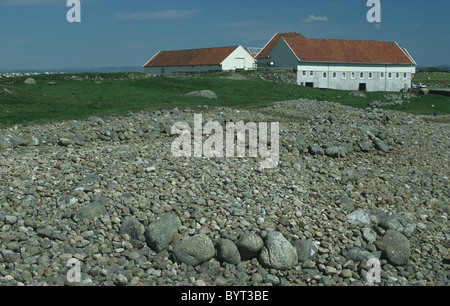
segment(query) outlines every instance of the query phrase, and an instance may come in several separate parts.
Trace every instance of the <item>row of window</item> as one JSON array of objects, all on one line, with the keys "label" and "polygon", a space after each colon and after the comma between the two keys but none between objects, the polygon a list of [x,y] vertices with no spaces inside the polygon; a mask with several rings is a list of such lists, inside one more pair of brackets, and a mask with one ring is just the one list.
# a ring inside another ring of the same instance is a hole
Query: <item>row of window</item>
[{"label": "row of window", "polygon": [[[331,72],[332,76],[333,79],[337,79],[339,73],[335,72]],[[360,71],[359,75],[360,79],[364,79],[366,74],[366,73]],[[347,73],[345,72],[341,72],[341,76],[342,80],[347,78]],[[388,78],[391,79],[394,77],[394,73],[390,72],[386,74]],[[350,75],[351,79],[356,79],[356,72],[351,72]],[[370,73],[369,71],[368,76],[369,79],[373,79],[374,75],[371,71]],[[323,72],[322,76],[325,80],[328,76],[327,72]],[[395,73],[395,77],[396,79],[400,79],[401,75],[400,73]],[[307,77],[308,73],[308,71],[303,71],[302,74],[303,77]],[[382,72],[380,74],[380,78],[383,79],[385,78],[385,74],[386,73]],[[309,75],[310,77],[314,77],[314,71],[309,71]],[[403,73],[403,78],[407,80],[407,73]]]}]

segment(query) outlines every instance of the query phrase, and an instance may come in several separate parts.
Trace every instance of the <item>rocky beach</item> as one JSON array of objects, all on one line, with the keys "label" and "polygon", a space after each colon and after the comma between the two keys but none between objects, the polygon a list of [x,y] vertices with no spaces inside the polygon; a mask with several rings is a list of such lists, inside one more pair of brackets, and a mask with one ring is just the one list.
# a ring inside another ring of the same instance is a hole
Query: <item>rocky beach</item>
[{"label": "rocky beach", "polygon": [[[13,286],[124,286],[259,286],[263,285],[286,286],[306,285],[319,286],[377,285],[382,286],[449,286],[449,270],[450,124],[432,122],[424,117],[372,108],[360,110],[329,102],[298,100],[281,102],[267,108],[248,110],[208,107],[132,113],[119,117],[91,117],[86,120],[13,127],[0,131],[0,285]],[[260,170],[260,158],[174,158],[171,151],[171,127],[177,122],[193,122],[195,114],[202,114],[204,122],[215,121],[224,126],[226,122],[280,122],[280,160],[277,168]],[[369,277],[373,271],[372,259],[379,263],[379,279],[374,283]],[[80,278],[72,280],[73,262],[78,263]]]}]

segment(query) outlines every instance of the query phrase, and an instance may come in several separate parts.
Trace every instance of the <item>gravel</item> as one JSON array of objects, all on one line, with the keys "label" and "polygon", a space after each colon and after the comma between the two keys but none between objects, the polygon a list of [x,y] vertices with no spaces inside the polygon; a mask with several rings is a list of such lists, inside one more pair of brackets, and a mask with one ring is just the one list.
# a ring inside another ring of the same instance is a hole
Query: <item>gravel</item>
[{"label": "gravel", "polygon": [[[242,110],[209,107],[133,113],[119,117],[91,117],[84,121],[75,121],[29,126],[17,126],[0,131],[0,284],[10,286],[54,286],[69,285],[92,286],[164,286],[225,285],[229,286],[290,285],[336,286],[367,285],[373,257],[380,262],[381,286],[449,285],[449,176],[450,130],[448,124],[428,122],[417,116],[376,109],[355,109],[329,102],[299,100],[280,102],[264,109]],[[171,153],[171,127],[176,122],[186,122],[193,126],[194,114],[202,114],[204,122],[280,122],[280,160],[276,168],[260,170],[260,158],[174,158]],[[66,276],[73,271],[72,261],[79,262],[80,282],[71,283]]]}]

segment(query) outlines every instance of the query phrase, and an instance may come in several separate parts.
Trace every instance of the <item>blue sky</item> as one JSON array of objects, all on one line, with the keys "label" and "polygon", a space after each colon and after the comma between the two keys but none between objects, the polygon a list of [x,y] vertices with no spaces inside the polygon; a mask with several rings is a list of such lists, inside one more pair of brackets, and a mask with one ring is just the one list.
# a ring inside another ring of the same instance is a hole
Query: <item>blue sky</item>
[{"label": "blue sky", "polygon": [[141,66],[159,50],[171,50],[239,45],[246,47],[263,47],[275,33],[298,32],[310,38],[353,39],[396,41],[410,52],[420,66],[433,66],[450,63],[450,19],[450,0],[380,0],[382,22],[378,24],[369,23],[365,17],[369,9],[366,0],[326,0],[322,1],[302,0],[253,1],[243,0],[149,0],[145,1],[137,0],[120,1],[114,0],[81,0],[81,23],[69,23],[65,17],[69,9],[66,0],[0,0],[0,69],[35,69],[86,68],[112,66]]}]

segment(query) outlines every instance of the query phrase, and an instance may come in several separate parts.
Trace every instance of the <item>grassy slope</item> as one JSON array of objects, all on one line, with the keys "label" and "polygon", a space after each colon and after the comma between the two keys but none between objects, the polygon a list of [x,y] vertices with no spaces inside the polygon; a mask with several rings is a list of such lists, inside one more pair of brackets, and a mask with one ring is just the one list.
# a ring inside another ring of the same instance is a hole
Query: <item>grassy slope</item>
[{"label": "grassy slope", "polygon": [[[233,80],[222,78],[228,74],[210,75],[195,77],[158,77],[135,79],[130,78],[131,74],[85,74],[75,76],[84,80],[71,80],[69,75],[42,75],[34,77],[38,84],[33,86],[23,84],[26,77],[7,79],[0,79],[0,128],[14,125],[74,119],[83,119],[91,115],[114,114],[126,114],[127,112],[154,109],[166,109],[194,107],[201,105],[222,106],[241,108],[255,108],[267,106],[276,101],[290,100],[304,98],[335,102],[364,109],[373,100],[383,100],[385,93],[367,93],[367,99],[350,96],[345,91],[313,89],[292,85],[273,83],[254,78],[248,73],[249,80]],[[449,98],[436,95],[429,95],[414,99],[408,104],[389,108],[419,114],[450,114]],[[185,97],[185,93],[205,89],[213,90],[218,96],[219,100],[213,100]],[[100,76],[103,80],[96,82]],[[57,83],[52,85],[48,82]]]}]

